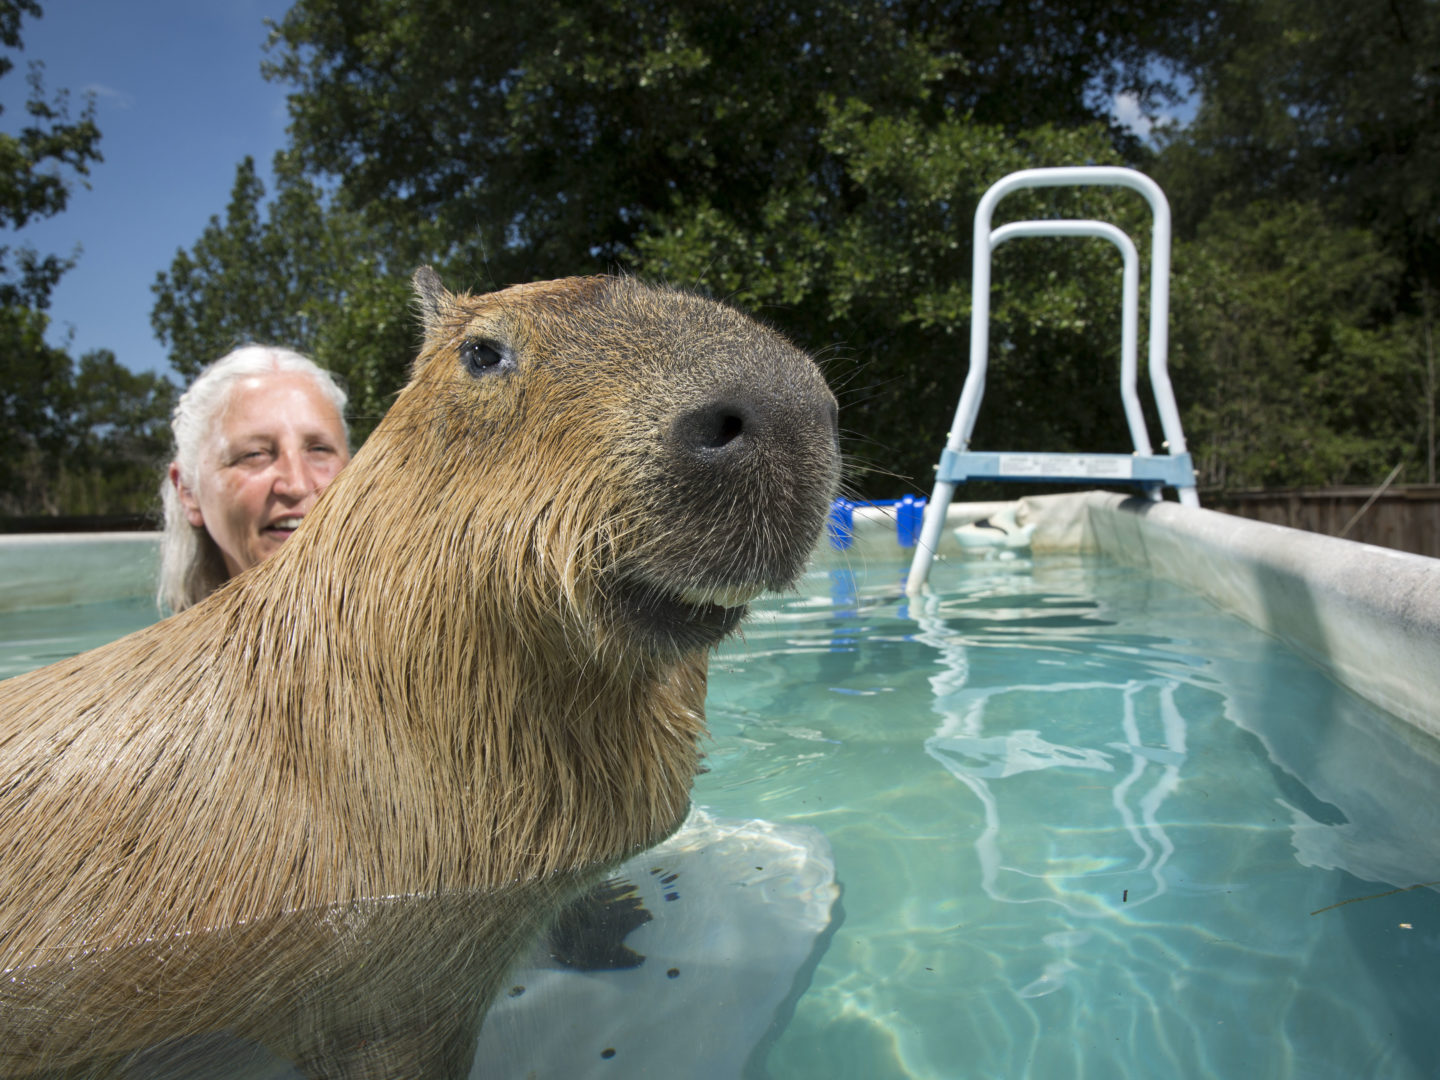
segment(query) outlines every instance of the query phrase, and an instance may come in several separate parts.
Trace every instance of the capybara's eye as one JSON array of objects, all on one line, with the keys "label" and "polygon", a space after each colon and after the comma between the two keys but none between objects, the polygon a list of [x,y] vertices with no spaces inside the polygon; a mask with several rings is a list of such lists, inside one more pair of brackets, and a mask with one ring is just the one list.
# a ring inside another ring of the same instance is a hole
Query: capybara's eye
[{"label": "capybara's eye", "polygon": [[462,363],[470,374],[477,377],[507,369],[513,366],[507,349],[497,343],[483,339],[467,339],[460,345],[459,354]]}]

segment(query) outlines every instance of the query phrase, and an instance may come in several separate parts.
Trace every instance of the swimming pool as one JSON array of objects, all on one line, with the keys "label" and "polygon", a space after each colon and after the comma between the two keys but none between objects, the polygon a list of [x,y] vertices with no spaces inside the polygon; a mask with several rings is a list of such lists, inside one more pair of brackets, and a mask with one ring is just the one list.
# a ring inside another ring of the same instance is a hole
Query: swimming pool
[{"label": "swimming pool", "polygon": [[916,621],[899,591],[901,563],[874,562],[812,574],[801,597],[772,599],[716,662],[709,701],[712,771],[697,783],[696,800],[716,812],[815,825],[830,841],[844,916],[768,1060],[773,1077],[1431,1077],[1440,1069],[1440,1045],[1427,1014],[1440,986],[1440,898],[1431,887],[1377,895],[1440,879],[1440,830],[1433,795],[1440,745],[1352,694],[1294,652],[1182,589],[1101,559],[1057,555],[1034,560],[954,562],[937,571],[932,601]]},{"label": "swimming pool", "polygon": [[[1440,897],[1426,883],[1440,882],[1440,822],[1433,795],[1440,744],[1341,686],[1310,660],[1189,591],[1107,558],[1066,551],[1034,558],[953,560],[935,569],[931,596],[910,603],[900,590],[905,558],[861,549],[819,564],[796,594],[762,599],[742,638],[726,643],[711,665],[709,770],[695,785],[703,843],[634,863],[652,919],[624,939],[645,961],[627,973],[518,972],[515,995],[488,1020],[481,1049],[519,1076],[1022,1077],[1429,1077],[1440,1071],[1440,1046],[1427,1013],[1440,987]],[[0,674],[99,643],[154,617],[144,600],[0,615]],[[560,1031],[565,1065],[539,1066],[525,1031]]]}]

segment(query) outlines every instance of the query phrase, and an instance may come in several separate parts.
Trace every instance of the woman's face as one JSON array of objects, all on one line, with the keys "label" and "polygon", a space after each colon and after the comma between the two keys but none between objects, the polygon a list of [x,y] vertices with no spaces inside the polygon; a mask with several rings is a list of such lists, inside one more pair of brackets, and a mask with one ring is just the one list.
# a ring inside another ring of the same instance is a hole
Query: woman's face
[{"label": "woman's face", "polygon": [[243,378],[234,385],[201,452],[193,490],[181,483],[177,465],[169,470],[190,524],[205,528],[220,549],[231,577],[273,555],[314,505],[315,501],[349,458],[342,418],[309,376],[279,372]]}]

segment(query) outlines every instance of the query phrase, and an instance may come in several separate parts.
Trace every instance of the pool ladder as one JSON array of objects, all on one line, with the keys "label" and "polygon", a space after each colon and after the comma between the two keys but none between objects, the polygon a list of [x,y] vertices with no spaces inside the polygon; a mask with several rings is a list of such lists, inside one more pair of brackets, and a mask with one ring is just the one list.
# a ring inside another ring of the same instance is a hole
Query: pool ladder
[{"label": "pool ladder", "polygon": [[[974,222],[970,364],[950,432],[940,458],[934,490],[927,503],[907,582],[907,592],[917,594],[924,585],[957,484],[976,480],[1118,484],[1138,487],[1149,499],[1160,500],[1163,487],[1174,487],[1181,504],[1199,507],[1196,479],[1167,370],[1171,221],[1168,201],[1158,184],[1140,172],[1120,167],[1090,166],[1022,170],[1000,179],[980,199]],[[973,451],[969,445],[983,395],[987,370],[992,249],[1009,240],[1033,236],[1103,238],[1115,244],[1123,258],[1121,374],[1121,402],[1134,447],[1133,454]],[[1108,222],[1079,219],[1021,221],[990,229],[995,206],[1005,195],[1020,189],[1053,186],[1121,186],[1137,191],[1149,202],[1153,216],[1150,277],[1149,377],[1165,440],[1166,454],[1153,453],[1137,392],[1138,254],[1127,233]]]}]

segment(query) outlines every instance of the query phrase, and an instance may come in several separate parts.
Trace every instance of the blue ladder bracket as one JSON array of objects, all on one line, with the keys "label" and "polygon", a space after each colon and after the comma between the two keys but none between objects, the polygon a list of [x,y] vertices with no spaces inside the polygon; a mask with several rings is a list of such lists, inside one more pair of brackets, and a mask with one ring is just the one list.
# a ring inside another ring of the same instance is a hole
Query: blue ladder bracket
[{"label": "blue ladder bracket", "polygon": [[1147,487],[1162,485],[1178,488],[1194,488],[1196,484],[1191,455],[1079,454],[1027,452],[981,451],[956,452],[946,448],[942,452],[937,475],[938,480],[956,484],[979,480],[1033,482],[1126,484]]},{"label": "blue ladder bracket", "polygon": [[924,511],[928,501],[926,498],[905,495],[896,506],[897,543],[904,548],[913,548],[918,541],[923,524]]}]

